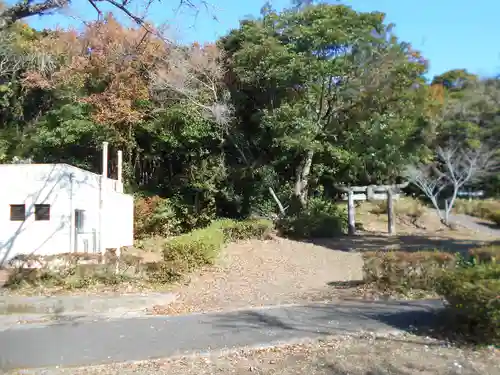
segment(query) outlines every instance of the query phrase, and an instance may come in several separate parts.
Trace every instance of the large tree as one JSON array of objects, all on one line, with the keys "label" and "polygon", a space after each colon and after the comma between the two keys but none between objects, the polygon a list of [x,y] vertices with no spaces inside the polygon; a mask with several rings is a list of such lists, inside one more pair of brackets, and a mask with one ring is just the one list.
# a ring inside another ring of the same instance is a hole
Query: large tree
[{"label": "large tree", "polygon": [[404,159],[414,152],[419,97],[423,82],[422,75],[425,70],[425,62],[407,44],[398,42],[386,24],[382,13],[360,13],[346,6],[321,4],[292,9],[279,14],[270,9],[265,10],[261,19],[243,21],[239,29],[233,31],[220,42],[228,56],[229,76],[237,106],[242,112],[258,114],[247,119],[261,129],[262,138],[271,137],[263,148],[274,155],[275,160],[283,160],[285,154],[289,166],[282,166],[294,180],[294,194],[302,205],[306,204],[313,166],[317,165],[316,179],[328,176],[342,177],[351,181],[375,182],[396,177]]}]

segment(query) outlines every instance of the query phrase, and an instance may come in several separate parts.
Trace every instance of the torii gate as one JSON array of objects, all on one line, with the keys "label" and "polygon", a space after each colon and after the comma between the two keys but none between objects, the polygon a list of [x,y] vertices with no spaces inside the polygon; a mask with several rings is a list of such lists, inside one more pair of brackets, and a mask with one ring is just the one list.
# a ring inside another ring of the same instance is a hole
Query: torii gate
[{"label": "torii gate", "polygon": [[364,200],[380,200],[385,199],[387,203],[388,227],[388,234],[395,234],[396,231],[395,226],[393,200],[394,196],[398,197],[400,190],[408,186],[409,182],[400,184],[388,185],[353,186],[349,187],[341,186],[335,186],[336,189],[347,193],[347,197],[343,199],[347,201],[348,225],[348,235],[354,235],[356,231],[355,224],[355,207],[354,202]]}]

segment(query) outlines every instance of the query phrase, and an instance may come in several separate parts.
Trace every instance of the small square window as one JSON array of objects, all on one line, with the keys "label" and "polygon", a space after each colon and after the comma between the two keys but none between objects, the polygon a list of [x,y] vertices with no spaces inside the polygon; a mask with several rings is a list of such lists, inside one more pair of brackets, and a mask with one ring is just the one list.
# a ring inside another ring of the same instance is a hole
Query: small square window
[{"label": "small square window", "polygon": [[46,221],[50,220],[50,205],[48,204],[36,204],[35,207],[35,220],[38,221]]},{"label": "small square window", "polygon": [[10,206],[10,220],[13,221],[24,221],[25,219],[25,204],[13,204],[11,205]]}]

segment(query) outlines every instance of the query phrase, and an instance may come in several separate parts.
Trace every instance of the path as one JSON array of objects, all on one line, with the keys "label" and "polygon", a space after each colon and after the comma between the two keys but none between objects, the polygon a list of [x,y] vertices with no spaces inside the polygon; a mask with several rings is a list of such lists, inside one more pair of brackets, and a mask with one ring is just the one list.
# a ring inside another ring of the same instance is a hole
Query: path
[{"label": "path", "polygon": [[488,234],[494,236],[500,237],[500,229],[486,224],[480,221],[480,219],[468,215],[462,214],[451,214],[450,217],[451,222],[462,226],[475,231]]},{"label": "path", "polygon": [[0,332],[0,363],[2,370],[63,366],[77,366],[150,359],[210,350],[246,346],[270,345],[274,343],[305,338],[314,338],[325,335],[367,331],[384,332],[407,328],[429,319],[440,305],[438,301],[418,302],[344,302],[287,306],[220,313],[187,315],[172,317],[157,317],[71,322],[37,326],[25,325]]},{"label": "path", "polygon": [[192,312],[204,312],[243,308],[317,301],[319,295],[330,293],[330,299],[334,291],[327,285],[332,282],[362,280],[362,270],[363,262],[361,254],[336,250],[308,243],[281,238],[263,241],[257,240],[242,241],[229,244],[223,251],[216,267],[193,273],[187,285],[181,284],[170,291],[178,295],[176,302],[164,308],[159,308],[158,313],[169,315]]}]

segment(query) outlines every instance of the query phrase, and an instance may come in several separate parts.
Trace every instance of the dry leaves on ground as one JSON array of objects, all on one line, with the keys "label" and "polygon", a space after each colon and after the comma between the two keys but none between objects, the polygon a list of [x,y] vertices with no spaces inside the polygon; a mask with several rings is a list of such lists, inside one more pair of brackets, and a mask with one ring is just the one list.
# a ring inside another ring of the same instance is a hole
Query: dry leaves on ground
[{"label": "dry leaves on ground", "polygon": [[362,280],[362,259],[360,254],[333,250],[322,246],[280,238],[279,239],[263,241],[253,240],[230,244],[224,250],[220,261],[217,267],[193,274],[188,285],[180,285],[172,290],[180,296],[175,303],[164,308],[158,306],[153,311],[157,314],[174,314],[190,312],[216,311],[246,307],[304,302],[314,300],[328,291],[332,298],[332,289],[328,284],[332,282]]},{"label": "dry leaves on ground", "polygon": [[130,374],[157,375],[163,374],[174,375],[249,375],[253,374],[270,375],[340,375],[344,374],[359,375],[497,375],[500,361],[500,351],[493,349],[485,349],[477,350],[457,348],[437,341],[408,335],[379,337],[369,336],[350,336],[330,337],[317,340],[261,349],[245,349],[221,351],[171,359],[68,369],[52,370],[48,372],[30,372],[26,374],[77,375],[126,375]]}]

